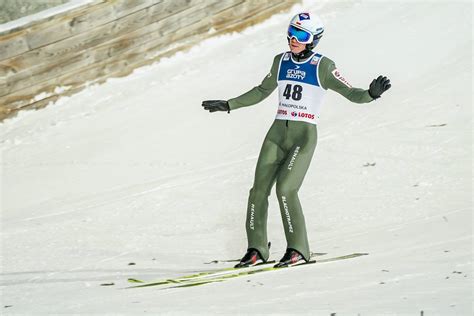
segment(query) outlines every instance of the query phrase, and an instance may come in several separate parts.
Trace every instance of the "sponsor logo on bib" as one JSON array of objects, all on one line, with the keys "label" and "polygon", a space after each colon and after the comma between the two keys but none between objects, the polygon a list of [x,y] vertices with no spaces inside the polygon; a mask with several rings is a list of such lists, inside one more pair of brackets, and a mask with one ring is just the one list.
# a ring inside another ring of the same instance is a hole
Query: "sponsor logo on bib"
[{"label": "sponsor logo on bib", "polygon": [[286,103],[281,103],[280,101],[279,106],[283,107],[296,109],[299,110],[305,110],[306,112],[307,108],[307,107],[303,105],[298,105]]},{"label": "sponsor logo on bib", "polygon": [[314,116],[316,115],[302,112],[299,112],[297,116],[300,117],[304,118],[313,119],[316,117]]},{"label": "sponsor logo on bib", "polygon": [[301,67],[299,66],[297,64],[295,69],[288,69],[287,71],[286,78],[289,79],[295,79],[304,80],[306,73],[305,71],[298,69]]},{"label": "sponsor logo on bib", "polygon": [[310,64],[315,65],[317,65],[319,63],[320,57],[316,56],[314,56],[311,61]]}]

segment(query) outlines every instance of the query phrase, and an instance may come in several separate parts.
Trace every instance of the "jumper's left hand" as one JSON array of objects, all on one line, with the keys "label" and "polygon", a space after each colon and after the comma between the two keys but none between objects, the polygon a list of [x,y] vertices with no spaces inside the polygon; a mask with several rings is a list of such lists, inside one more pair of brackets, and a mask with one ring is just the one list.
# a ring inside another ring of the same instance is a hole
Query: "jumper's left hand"
[{"label": "jumper's left hand", "polygon": [[391,87],[390,80],[385,76],[380,75],[377,79],[374,79],[370,85],[369,90],[368,89],[369,94],[373,99],[377,99],[378,98],[386,91]]}]

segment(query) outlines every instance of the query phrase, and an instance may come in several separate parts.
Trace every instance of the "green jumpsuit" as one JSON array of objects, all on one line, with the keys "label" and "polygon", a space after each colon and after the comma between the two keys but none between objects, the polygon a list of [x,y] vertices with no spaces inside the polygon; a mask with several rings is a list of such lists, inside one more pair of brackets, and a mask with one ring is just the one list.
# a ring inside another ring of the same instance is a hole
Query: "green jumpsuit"
[{"label": "green jumpsuit", "polygon": [[[315,124],[299,121],[275,119],[264,140],[258,159],[253,186],[250,190],[247,209],[246,228],[248,243],[248,247],[258,250],[264,261],[268,261],[269,255],[267,231],[268,197],[276,181],[276,192],[279,204],[287,242],[287,247],[298,251],[306,260],[310,260],[310,251],[303,212],[298,196],[298,192],[311,161],[317,142],[317,128]],[[340,76],[333,61],[323,56],[319,62],[318,73],[321,87],[325,90],[329,89],[337,92],[353,102],[358,103],[366,103],[373,100],[367,90],[352,88],[345,79]],[[282,54],[278,54],[274,59],[270,72],[263,80],[260,85],[241,95],[228,101],[231,111],[240,108],[253,105],[268,97],[277,87],[277,78]]]}]

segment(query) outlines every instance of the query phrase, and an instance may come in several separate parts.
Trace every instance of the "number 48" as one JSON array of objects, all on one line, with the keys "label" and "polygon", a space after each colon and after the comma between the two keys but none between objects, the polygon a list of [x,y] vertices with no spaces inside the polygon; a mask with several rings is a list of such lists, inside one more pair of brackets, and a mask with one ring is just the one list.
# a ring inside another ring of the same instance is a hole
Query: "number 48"
[{"label": "number 48", "polygon": [[283,93],[283,95],[286,99],[290,99],[291,98],[296,101],[301,100],[303,87],[299,85],[294,85],[292,90],[292,86],[291,84],[287,84]]}]

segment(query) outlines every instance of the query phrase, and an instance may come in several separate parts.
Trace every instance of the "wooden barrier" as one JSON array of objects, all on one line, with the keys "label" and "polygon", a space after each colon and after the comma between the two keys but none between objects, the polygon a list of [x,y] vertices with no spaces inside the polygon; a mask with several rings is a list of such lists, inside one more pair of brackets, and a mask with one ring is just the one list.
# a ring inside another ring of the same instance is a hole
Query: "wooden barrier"
[{"label": "wooden barrier", "polygon": [[[262,21],[276,13],[287,9],[300,0],[122,0],[95,0],[86,5],[7,31],[0,32],[0,121],[16,113],[21,109],[41,108],[63,95],[69,95],[83,89],[86,83],[103,83],[107,78],[127,75],[134,69],[189,47],[204,38],[238,30]],[[213,28],[216,32],[209,32]]]}]

